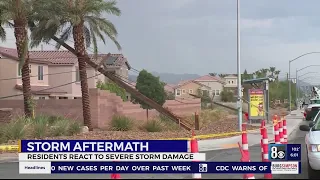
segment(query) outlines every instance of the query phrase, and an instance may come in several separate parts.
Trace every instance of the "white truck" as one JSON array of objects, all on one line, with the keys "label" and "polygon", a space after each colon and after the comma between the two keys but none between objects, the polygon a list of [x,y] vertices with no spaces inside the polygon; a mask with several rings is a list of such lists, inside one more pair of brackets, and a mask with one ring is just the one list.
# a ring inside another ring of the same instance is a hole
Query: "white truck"
[{"label": "white truck", "polygon": [[313,120],[308,124],[310,125],[302,125],[298,128],[302,131],[306,131],[308,132],[305,137],[305,143],[307,155],[308,167],[308,175],[309,179],[317,179],[319,178],[320,170],[320,111],[319,111]]}]

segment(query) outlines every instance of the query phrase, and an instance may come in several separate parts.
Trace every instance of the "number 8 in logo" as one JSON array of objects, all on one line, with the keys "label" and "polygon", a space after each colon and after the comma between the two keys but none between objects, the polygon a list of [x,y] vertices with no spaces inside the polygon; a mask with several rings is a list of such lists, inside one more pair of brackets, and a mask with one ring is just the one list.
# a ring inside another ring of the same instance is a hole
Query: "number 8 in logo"
[{"label": "number 8 in logo", "polygon": [[273,146],[272,148],[271,146],[271,157],[272,159],[276,159],[278,156],[278,154],[277,147]]}]

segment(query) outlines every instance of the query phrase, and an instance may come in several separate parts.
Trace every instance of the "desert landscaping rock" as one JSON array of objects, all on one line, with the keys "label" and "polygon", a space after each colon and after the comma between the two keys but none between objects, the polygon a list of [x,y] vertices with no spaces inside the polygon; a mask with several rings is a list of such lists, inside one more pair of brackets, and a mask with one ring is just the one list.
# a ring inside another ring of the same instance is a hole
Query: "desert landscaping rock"
[{"label": "desert landscaping rock", "polygon": [[82,134],[87,133],[89,132],[89,128],[87,126],[83,126],[81,130],[81,132]]}]

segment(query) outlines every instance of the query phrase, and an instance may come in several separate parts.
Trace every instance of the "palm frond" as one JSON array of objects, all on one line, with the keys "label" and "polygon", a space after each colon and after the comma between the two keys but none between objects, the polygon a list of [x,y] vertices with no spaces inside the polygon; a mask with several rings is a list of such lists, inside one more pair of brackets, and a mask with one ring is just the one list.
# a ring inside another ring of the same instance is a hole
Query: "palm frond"
[{"label": "palm frond", "polygon": [[85,18],[92,28],[93,32],[102,40],[103,40],[104,44],[106,43],[103,35],[102,34],[102,33],[108,36],[114,43],[117,46],[118,50],[121,50],[122,48],[118,41],[117,42],[116,37],[118,33],[115,27],[112,22],[106,19],[101,18],[92,16],[86,16]]},{"label": "palm frond", "polygon": [[106,43],[105,39],[103,35],[99,29],[95,20],[93,19],[95,18],[86,17],[85,21],[89,24],[90,29],[91,33],[95,34],[95,36],[97,36],[102,40],[105,45]]},{"label": "palm frond", "polygon": [[[68,40],[71,34],[72,30],[72,26],[69,26],[65,29],[64,29],[59,39],[60,41],[65,42]],[[55,48],[58,49],[60,49],[61,45],[60,43],[56,43],[56,44]]]},{"label": "palm frond", "polygon": [[96,31],[94,31],[92,26],[89,26],[90,30],[91,38],[92,36],[92,41],[94,52],[94,57],[97,61],[98,56],[98,52],[97,41],[96,34],[94,32]]},{"label": "palm frond", "polygon": [[121,14],[121,10],[116,6],[117,4],[118,3],[114,0],[110,1],[109,1],[101,3],[100,6],[101,11],[105,12],[112,15],[120,16]]},{"label": "palm frond", "polygon": [[[6,41],[6,32],[4,28],[0,26],[0,37],[1,41]],[[0,25],[1,25],[1,24],[0,23]]]}]

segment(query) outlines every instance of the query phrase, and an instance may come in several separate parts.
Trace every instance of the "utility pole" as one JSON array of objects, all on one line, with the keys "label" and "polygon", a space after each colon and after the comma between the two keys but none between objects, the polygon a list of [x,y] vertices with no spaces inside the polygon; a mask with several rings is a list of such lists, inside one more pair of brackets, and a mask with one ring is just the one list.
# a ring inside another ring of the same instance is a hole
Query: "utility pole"
[{"label": "utility pole", "polygon": [[237,106],[238,112],[238,123],[239,131],[242,131],[242,87],[241,76],[240,59],[240,3],[239,1],[241,0],[237,0],[237,72],[238,80],[237,78],[238,90]]}]

